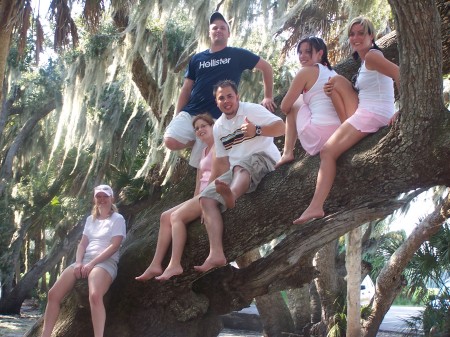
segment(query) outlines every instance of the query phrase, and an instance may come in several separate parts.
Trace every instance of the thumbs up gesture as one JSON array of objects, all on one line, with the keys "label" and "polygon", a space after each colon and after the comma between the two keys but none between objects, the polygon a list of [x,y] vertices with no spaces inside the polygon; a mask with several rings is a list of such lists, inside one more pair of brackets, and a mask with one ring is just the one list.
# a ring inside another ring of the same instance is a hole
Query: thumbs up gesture
[{"label": "thumbs up gesture", "polygon": [[245,136],[251,138],[255,136],[256,134],[256,126],[252,123],[251,123],[247,117],[246,115],[244,121],[245,122],[241,125],[241,129]]}]

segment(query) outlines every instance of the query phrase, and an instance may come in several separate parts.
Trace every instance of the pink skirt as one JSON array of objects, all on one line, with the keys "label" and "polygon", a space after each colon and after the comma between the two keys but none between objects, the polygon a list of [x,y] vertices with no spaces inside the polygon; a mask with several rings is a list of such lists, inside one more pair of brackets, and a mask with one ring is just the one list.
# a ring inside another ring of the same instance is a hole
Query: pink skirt
[{"label": "pink skirt", "polygon": [[347,120],[351,125],[359,131],[367,133],[373,133],[377,131],[382,127],[388,125],[390,118],[370,112],[369,110],[362,108],[358,108],[354,114],[349,118]]},{"label": "pink skirt", "polygon": [[297,116],[297,128],[298,138],[301,144],[304,149],[308,154],[313,155],[319,153],[323,146],[326,142],[341,124],[335,125],[316,125],[311,123],[311,113],[308,105],[303,104],[299,110]]}]

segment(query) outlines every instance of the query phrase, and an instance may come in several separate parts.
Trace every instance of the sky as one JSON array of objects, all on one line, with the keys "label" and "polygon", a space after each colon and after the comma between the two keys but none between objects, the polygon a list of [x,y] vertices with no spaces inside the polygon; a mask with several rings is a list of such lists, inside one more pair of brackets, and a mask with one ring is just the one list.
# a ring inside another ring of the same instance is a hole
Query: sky
[{"label": "sky", "polygon": [[419,195],[416,200],[412,202],[408,211],[406,214],[396,216],[392,223],[391,222],[390,228],[392,231],[404,229],[408,236],[416,226],[421,220],[434,211],[435,207],[432,201],[432,193],[428,191]]}]

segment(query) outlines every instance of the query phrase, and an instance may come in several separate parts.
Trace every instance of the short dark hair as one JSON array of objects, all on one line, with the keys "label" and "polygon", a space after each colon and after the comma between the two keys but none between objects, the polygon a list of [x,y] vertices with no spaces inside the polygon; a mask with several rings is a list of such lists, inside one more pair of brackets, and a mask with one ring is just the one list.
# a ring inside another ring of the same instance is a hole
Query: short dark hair
[{"label": "short dark hair", "polygon": [[238,90],[237,86],[235,82],[231,80],[222,80],[220,81],[214,85],[213,90],[213,94],[215,98],[216,94],[216,93],[219,87],[220,88],[231,87],[237,96],[238,94]]}]

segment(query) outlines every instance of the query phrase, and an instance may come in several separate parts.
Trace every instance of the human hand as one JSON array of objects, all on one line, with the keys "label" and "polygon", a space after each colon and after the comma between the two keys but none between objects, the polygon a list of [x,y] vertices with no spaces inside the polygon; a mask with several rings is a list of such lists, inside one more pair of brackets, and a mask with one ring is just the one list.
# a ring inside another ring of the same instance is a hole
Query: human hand
[{"label": "human hand", "polygon": [[81,270],[81,274],[82,278],[87,278],[92,270],[94,266],[93,264],[89,263],[83,266],[82,266]]},{"label": "human hand", "polygon": [[73,269],[74,269],[74,274],[76,278],[77,279],[78,279],[82,277],[81,274],[82,264],[80,263],[75,263],[75,265]]},{"label": "human hand", "polygon": [[244,125],[243,123],[241,126],[241,130],[244,134],[245,136],[250,137],[254,137],[256,134],[256,126],[249,121],[247,117],[245,117]]},{"label": "human hand", "polygon": [[400,116],[400,110],[397,110],[391,118],[388,123],[388,127],[389,126],[395,125],[393,124],[397,121],[399,114]]},{"label": "human hand", "polygon": [[273,98],[264,98],[261,103],[265,108],[272,112],[274,112],[277,106],[274,101]]},{"label": "human hand", "polygon": [[331,96],[332,92],[334,88],[334,83],[332,83],[331,78],[331,76],[326,83],[324,85],[323,89],[325,93],[327,96]]}]

